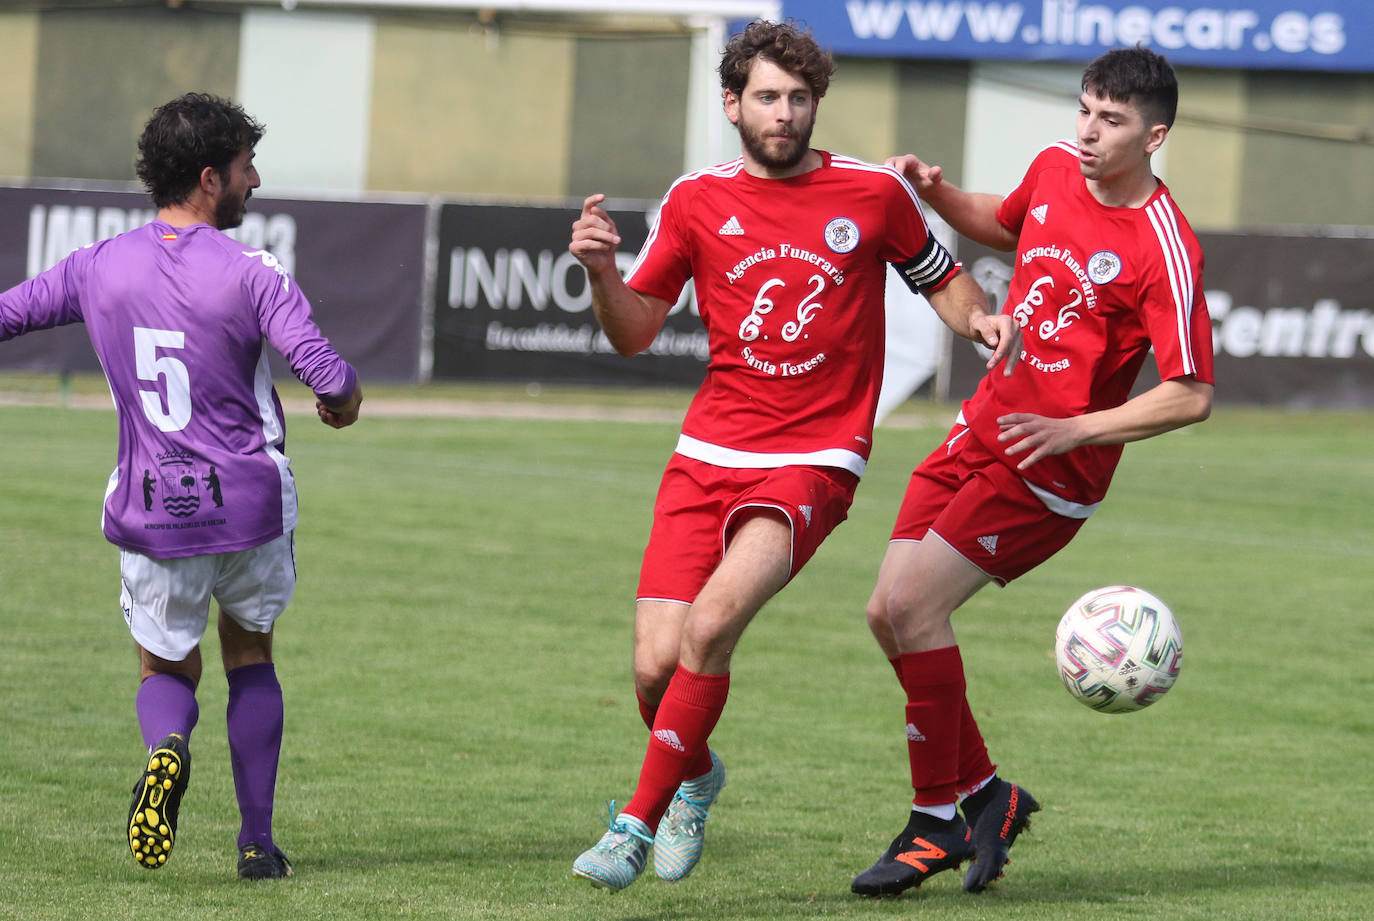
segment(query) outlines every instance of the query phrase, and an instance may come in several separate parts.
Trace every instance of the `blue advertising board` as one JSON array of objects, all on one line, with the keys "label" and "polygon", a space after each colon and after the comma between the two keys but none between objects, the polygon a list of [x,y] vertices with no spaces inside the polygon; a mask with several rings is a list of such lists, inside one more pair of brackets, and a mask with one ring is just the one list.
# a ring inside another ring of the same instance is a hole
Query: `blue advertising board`
[{"label": "blue advertising board", "polygon": [[809,25],[821,43],[836,54],[916,58],[1087,61],[1112,48],[1141,44],[1166,55],[1174,64],[1218,68],[1374,72],[1374,3],[1369,0],[1024,0],[783,0],[782,15]]}]

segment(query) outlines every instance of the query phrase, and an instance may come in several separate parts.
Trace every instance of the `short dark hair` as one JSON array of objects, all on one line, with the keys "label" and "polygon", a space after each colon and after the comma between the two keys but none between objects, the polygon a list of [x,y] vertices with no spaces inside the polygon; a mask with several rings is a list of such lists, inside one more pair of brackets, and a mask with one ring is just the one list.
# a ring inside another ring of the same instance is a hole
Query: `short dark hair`
[{"label": "short dark hair", "polygon": [[154,205],[160,208],[183,203],[198,186],[201,172],[207,165],[223,175],[240,151],[254,148],[265,133],[265,127],[230,100],[204,93],[188,93],[157,108],[146,125],[138,143],[139,157],[136,167],[137,174],[151,195]]},{"label": "short dark hair", "polygon": [[790,73],[799,75],[808,85],[817,100],[825,95],[834,67],[833,56],[819,46],[811,32],[798,27],[791,22],[781,23],[755,19],[729,40],[718,69],[722,88],[738,96],[743,94],[754,60],[762,57]]},{"label": "short dark hair", "polygon": [[1099,97],[1122,103],[1134,103],[1151,124],[1162,124],[1171,128],[1176,116],[1178,100],[1178,84],[1174,70],[1165,57],[1138,44],[1135,48],[1118,48],[1103,54],[1090,63],[1083,72],[1082,89]]}]

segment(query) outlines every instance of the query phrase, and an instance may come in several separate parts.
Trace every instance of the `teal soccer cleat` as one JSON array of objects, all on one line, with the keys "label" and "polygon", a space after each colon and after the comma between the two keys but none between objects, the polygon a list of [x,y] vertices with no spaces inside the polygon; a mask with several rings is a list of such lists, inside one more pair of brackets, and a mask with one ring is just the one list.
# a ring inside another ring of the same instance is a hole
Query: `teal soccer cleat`
[{"label": "teal soccer cleat", "polygon": [[700,859],[704,846],[705,824],[709,816],[707,809],[715,802],[726,782],[725,766],[715,752],[711,750],[710,755],[712,767],[709,773],[683,783],[674,797],[656,835],[653,851],[654,871],[659,878],[668,881],[678,881],[690,874]]},{"label": "teal soccer cleat", "polygon": [[626,888],[638,878],[647,863],[648,852],[654,841],[653,835],[642,821],[632,816],[614,816],[614,803],[610,803],[611,817],[608,830],[594,846],[580,855],[573,863],[573,874],[599,887],[617,891]]}]

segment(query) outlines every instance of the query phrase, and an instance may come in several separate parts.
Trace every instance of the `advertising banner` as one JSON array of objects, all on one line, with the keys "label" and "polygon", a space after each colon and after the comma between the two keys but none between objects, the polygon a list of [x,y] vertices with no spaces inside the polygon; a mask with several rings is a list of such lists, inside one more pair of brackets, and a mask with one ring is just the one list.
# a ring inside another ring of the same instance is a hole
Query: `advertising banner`
[{"label": "advertising banner", "polygon": [[[671,312],[661,332],[647,351],[628,360],[615,352],[594,318],[585,270],[567,250],[572,224],[579,216],[580,203],[563,207],[462,204],[444,204],[439,217],[439,254],[433,322],[433,376],[437,379],[499,380],[504,379],[594,383],[628,383],[696,386],[702,381],[709,352],[706,334],[697,315],[690,283]],[[608,211],[623,241],[616,258],[622,274],[629,269],[648,232],[654,206],[608,202]]]},{"label": "advertising banner", "polygon": [[[1327,237],[1201,233],[1199,237],[1206,260],[1203,282],[1212,321],[1217,402],[1297,408],[1374,408],[1374,237]],[[1011,255],[960,240],[960,258],[999,309],[1006,299],[1012,264]],[[970,344],[956,339],[950,358],[947,397],[958,400],[971,395],[982,375],[984,360]],[[1147,359],[1136,387],[1136,393],[1159,382],[1153,359]]]},{"label": "advertising banner", "polygon": [[[363,380],[415,381],[418,377],[424,267],[425,205],[416,203],[306,201],[252,197],[243,224],[228,233],[249,249],[270,251],[293,276],[311,302],[314,318],[342,355],[356,367]],[[54,265],[73,250],[145,224],[156,216],[147,195],[135,192],[0,187],[0,289],[8,288]],[[0,344],[0,368],[37,371],[100,372],[82,325],[30,333]],[[277,381],[291,376],[286,363],[269,348]]]},{"label": "advertising banner", "polygon": [[839,55],[923,58],[1087,61],[1112,48],[1142,44],[1169,57],[1175,65],[1221,68],[1374,72],[1374,3],[1362,0],[1009,0],[783,0],[783,16],[806,22],[823,45]]},{"label": "advertising banner", "polygon": [[[566,245],[578,208],[464,203],[437,204],[431,221],[424,204],[254,199],[244,225],[233,232],[244,246],[271,251],[297,278],[326,334],[366,380],[410,381],[433,378],[696,387],[703,377],[709,349],[689,284],[649,351],[628,360],[615,353],[594,319],[585,273]],[[1212,315],[1219,403],[1296,407],[1374,407],[1374,236],[1199,234],[1206,255],[1205,290]],[[145,196],[131,192],[0,188],[0,285],[7,287],[50,267],[75,248],[144,224],[154,216]],[[904,358],[889,348],[893,371],[911,370],[910,380],[893,380],[885,410],[923,379],[931,361],[941,360],[932,395],[958,400],[971,394],[983,372],[983,356],[962,339],[935,346],[943,337],[925,305],[891,301],[892,344],[913,352]],[[0,343],[0,370],[100,372],[82,326],[71,326]],[[960,240],[957,255],[999,308],[1006,297],[1012,257]],[[624,240],[616,259],[623,273],[631,265],[648,231],[654,205],[620,201],[609,209]],[[1147,359],[1137,391],[1157,382],[1153,361]],[[290,372],[274,353],[276,379],[285,381]],[[437,254],[426,278],[425,251]]]}]

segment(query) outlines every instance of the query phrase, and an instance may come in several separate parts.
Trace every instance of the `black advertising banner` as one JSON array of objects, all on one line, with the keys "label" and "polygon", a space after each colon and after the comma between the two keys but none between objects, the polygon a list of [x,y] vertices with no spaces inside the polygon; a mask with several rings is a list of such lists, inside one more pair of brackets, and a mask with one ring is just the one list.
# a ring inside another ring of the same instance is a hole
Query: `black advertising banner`
[{"label": "black advertising banner", "polygon": [[1205,256],[1204,281],[1214,334],[1217,394],[1228,401],[1302,408],[1374,408],[1374,237],[1323,237],[1239,234],[1199,234]]},{"label": "black advertising banner", "polygon": [[[555,382],[664,384],[694,386],[702,380],[708,353],[707,336],[696,313],[690,283],[672,310],[660,334],[646,352],[628,360],[615,352],[593,316],[586,272],[567,249],[578,208],[471,204],[444,204],[439,217],[439,247],[433,325],[433,374],[435,378],[478,380],[525,380]],[[611,205],[608,211],[623,241],[616,260],[623,274],[629,268],[648,233],[651,207]]]},{"label": "black advertising banner", "polygon": [[[1374,237],[1354,237],[1199,233],[1205,259],[1204,288],[1212,321],[1217,402],[1297,408],[1374,408]],[[960,239],[958,256],[998,309],[1004,306],[1014,257]],[[983,373],[984,358],[964,340],[955,340],[950,358],[946,397],[958,400],[971,395]],[[1136,387],[1136,393],[1159,382],[1155,363],[1147,359]]]},{"label": "black advertising banner", "polygon": [[[418,379],[424,271],[425,205],[416,203],[313,201],[253,197],[242,226],[230,232],[248,251],[267,250],[292,274],[311,302],[315,319],[345,359],[354,364],[363,380],[413,381]],[[145,224],[156,215],[146,195],[137,192],[0,188],[0,290],[12,286],[52,266],[73,250]],[[37,371],[100,371],[82,326],[74,326],[32,333],[0,345],[0,368]],[[274,376],[281,381],[291,374],[284,361],[272,351]]]}]

